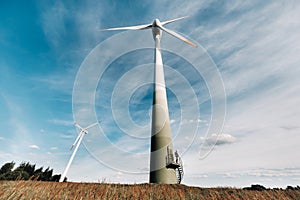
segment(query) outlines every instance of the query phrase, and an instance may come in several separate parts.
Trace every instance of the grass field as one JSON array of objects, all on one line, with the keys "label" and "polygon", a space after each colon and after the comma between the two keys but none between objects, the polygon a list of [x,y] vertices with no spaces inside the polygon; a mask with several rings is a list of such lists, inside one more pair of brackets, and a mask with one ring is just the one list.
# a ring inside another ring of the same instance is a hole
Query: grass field
[{"label": "grass field", "polygon": [[91,183],[65,183],[49,182],[27,181],[0,181],[0,199],[6,199],[4,200],[15,199],[73,199],[101,199],[105,200],[118,199],[193,199],[231,199],[254,199],[260,200],[269,199],[300,199],[300,190],[284,190],[282,189],[257,191],[233,188],[207,188],[191,187],[183,185],[173,184],[175,185],[157,184],[135,184],[131,185],[121,184]]}]

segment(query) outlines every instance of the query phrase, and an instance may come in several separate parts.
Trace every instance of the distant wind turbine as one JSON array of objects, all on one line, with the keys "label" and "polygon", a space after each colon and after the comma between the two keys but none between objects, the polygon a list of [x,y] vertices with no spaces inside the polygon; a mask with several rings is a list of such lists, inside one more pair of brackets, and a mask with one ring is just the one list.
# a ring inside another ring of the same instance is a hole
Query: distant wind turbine
[{"label": "distant wind turbine", "polygon": [[152,24],[139,25],[135,26],[113,28],[103,29],[106,30],[135,30],[152,29],[153,36],[155,43],[155,52],[154,91],[153,97],[152,118],[151,143],[150,166],[150,170],[149,183],[181,183],[183,172],[181,160],[177,154],[175,154],[176,158],[176,162],[174,158],[172,140],[170,130],[169,114],[168,109],[166,92],[164,75],[162,57],[160,47],[160,42],[163,31],[175,37],[192,46],[197,47],[197,45],[176,32],[163,27],[165,25],[188,17],[187,16],[161,22],[156,18]]},{"label": "distant wind turbine", "polygon": [[90,125],[85,128],[82,128],[79,124],[75,123],[74,124],[80,131],[80,132],[77,137],[75,141],[72,145],[70,149],[71,151],[75,145],[75,148],[63,173],[60,178],[59,182],[63,182],[69,169],[72,162],[75,156],[79,146],[85,134],[88,134],[87,128],[88,129],[98,124],[100,122],[97,122]]}]

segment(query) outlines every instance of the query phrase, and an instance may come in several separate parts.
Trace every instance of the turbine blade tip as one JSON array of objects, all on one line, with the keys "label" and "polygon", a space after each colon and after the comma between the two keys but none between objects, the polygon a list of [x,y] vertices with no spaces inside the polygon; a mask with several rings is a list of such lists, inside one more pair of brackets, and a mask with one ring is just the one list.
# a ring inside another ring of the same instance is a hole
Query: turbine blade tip
[{"label": "turbine blade tip", "polygon": [[199,46],[197,44],[190,42],[192,43],[188,43],[191,45],[192,45],[192,46],[197,48]]}]

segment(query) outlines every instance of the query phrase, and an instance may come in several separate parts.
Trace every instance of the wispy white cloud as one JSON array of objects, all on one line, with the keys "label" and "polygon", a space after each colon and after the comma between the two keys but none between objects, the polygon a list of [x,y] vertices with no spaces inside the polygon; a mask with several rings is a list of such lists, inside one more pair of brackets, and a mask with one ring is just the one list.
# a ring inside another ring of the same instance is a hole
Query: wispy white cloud
[{"label": "wispy white cloud", "polygon": [[[28,78],[32,81],[35,82],[35,86],[36,90],[42,93],[47,93],[47,96],[52,93],[56,92],[60,92],[62,94],[58,97],[52,97],[52,95],[50,100],[57,101],[67,102],[71,102],[71,98],[74,81],[78,66],[74,66],[71,68],[67,67],[63,70],[58,73],[53,73],[41,76],[42,75],[36,76],[32,76]],[[47,88],[47,90],[44,89]]]},{"label": "wispy white cloud", "polygon": [[172,119],[170,120],[170,124],[172,124],[176,122],[176,120]]},{"label": "wispy white cloud", "polygon": [[32,144],[33,145],[29,145],[28,148],[33,149],[41,150],[40,149],[40,147],[36,145]]},{"label": "wispy white cloud", "polygon": [[69,120],[55,119],[49,119],[51,120],[47,120],[51,123],[57,125],[70,126],[74,125],[74,122]]},{"label": "wispy white cloud", "polygon": [[236,178],[237,176],[231,173],[225,173],[221,176],[224,178]]},{"label": "wispy white cloud", "polygon": [[218,145],[216,146],[227,144],[233,143],[237,141],[237,138],[229,134],[221,133],[223,134],[213,134],[207,138],[204,138],[202,137],[203,140],[205,140],[205,144],[208,145]]},{"label": "wispy white cloud", "polygon": [[81,2],[77,4],[70,4],[66,2],[62,1],[58,1],[54,3],[44,2],[40,2],[39,7],[41,11],[40,22],[45,35],[50,45],[53,49],[59,60],[63,60],[71,56],[74,60],[83,59],[86,54],[90,51],[92,47],[96,45],[100,40],[100,36],[99,31],[101,26],[101,22],[103,3],[101,2]]},{"label": "wispy white cloud", "polygon": [[68,11],[62,1],[56,1],[53,6],[50,6],[42,12],[42,24],[44,31],[45,34],[47,38],[50,42],[52,44],[56,47],[59,46],[66,35],[65,18],[67,17]]},{"label": "wispy white cloud", "polygon": [[0,152],[0,159],[3,160],[13,160],[14,156],[13,154],[1,151]]},{"label": "wispy white cloud", "polygon": [[74,138],[75,136],[76,135],[68,134],[61,134],[60,137],[66,139]]},{"label": "wispy white cloud", "polygon": [[[153,4],[151,7],[153,14],[153,18],[158,17],[162,20],[168,20],[172,18],[180,17],[185,16],[191,16],[195,13],[196,13],[203,7],[205,7],[205,4],[209,4],[205,1],[201,1],[203,0],[198,1],[194,1],[190,0],[183,3],[182,2],[177,0],[175,1],[170,1],[166,0],[168,1],[153,2]],[[184,8],[184,9],[181,8],[185,7]]]},{"label": "wispy white cloud", "polygon": [[196,176],[199,178],[206,178],[210,177],[206,174],[200,174]]}]

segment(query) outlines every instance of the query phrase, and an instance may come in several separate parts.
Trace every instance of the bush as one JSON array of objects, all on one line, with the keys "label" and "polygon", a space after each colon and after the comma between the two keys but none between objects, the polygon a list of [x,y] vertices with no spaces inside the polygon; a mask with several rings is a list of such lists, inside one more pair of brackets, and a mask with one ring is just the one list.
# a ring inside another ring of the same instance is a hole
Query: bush
[{"label": "bush", "polygon": [[253,184],[255,185],[251,185],[251,187],[246,187],[242,189],[251,190],[260,191],[267,190],[264,186],[257,184]]}]

